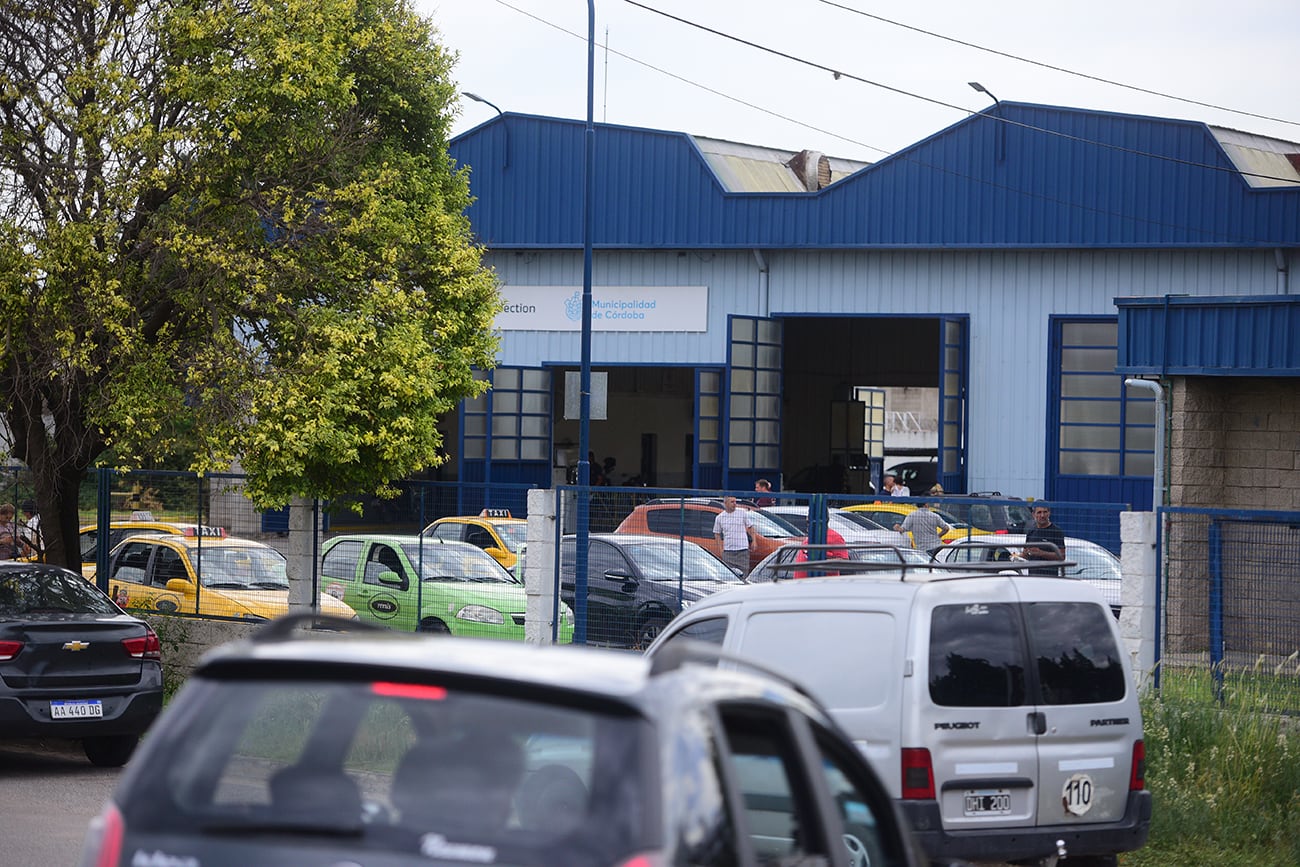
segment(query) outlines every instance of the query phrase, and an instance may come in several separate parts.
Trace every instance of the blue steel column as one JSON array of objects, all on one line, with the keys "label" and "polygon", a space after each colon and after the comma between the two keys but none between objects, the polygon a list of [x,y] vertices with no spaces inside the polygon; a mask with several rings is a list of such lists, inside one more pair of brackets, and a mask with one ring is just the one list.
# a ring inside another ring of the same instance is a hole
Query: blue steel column
[{"label": "blue steel column", "polygon": [[592,253],[594,183],[594,66],[595,0],[588,0],[586,122],[584,157],[583,243],[584,247],[580,387],[580,421],[575,559],[575,626],[574,643],[586,644],[588,577],[587,572],[589,537],[590,478],[589,451],[591,365]]}]

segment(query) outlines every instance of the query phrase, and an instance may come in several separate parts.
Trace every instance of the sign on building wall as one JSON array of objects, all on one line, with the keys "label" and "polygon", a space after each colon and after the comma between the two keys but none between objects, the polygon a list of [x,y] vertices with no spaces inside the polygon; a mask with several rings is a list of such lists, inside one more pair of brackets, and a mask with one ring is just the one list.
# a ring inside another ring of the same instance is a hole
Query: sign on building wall
[{"label": "sign on building wall", "polygon": [[[640,287],[614,286],[595,286],[592,290],[592,331],[624,331],[707,332],[708,286]],[[580,331],[582,326],[582,289],[573,287],[504,285],[500,288],[506,307],[495,319],[495,327],[501,330],[559,331]]]}]

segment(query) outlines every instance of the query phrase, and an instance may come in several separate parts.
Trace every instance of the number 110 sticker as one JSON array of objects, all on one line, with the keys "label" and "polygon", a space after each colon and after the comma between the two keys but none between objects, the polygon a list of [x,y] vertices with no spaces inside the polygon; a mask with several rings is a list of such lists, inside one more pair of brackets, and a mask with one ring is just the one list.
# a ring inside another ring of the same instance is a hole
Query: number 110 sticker
[{"label": "number 110 sticker", "polygon": [[1094,786],[1090,777],[1086,774],[1074,774],[1065,782],[1062,799],[1064,808],[1071,814],[1081,816],[1088,812],[1092,805]]}]

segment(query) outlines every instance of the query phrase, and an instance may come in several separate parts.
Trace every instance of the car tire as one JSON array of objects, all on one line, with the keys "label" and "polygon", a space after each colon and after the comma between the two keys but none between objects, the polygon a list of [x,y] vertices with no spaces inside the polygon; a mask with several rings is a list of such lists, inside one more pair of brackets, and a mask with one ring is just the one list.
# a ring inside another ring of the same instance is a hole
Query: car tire
[{"label": "car tire", "polygon": [[83,740],[83,750],[88,760],[94,765],[100,767],[119,767],[125,764],[134,751],[139,740],[138,735],[118,735],[89,737]]},{"label": "car tire", "polygon": [[435,618],[426,618],[420,622],[417,631],[421,633],[432,634],[450,634],[450,629],[442,620]]},{"label": "car tire", "polygon": [[638,626],[633,636],[635,648],[643,650],[649,647],[667,625],[669,620],[662,615],[652,614],[643,619]]}]

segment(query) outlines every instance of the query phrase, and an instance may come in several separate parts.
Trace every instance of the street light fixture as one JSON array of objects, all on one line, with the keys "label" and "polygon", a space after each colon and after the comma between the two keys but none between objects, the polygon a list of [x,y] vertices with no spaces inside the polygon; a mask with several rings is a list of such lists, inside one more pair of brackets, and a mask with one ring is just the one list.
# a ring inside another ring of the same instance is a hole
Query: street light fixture
[{"label": "street light fixture", "polygon": [[1006,149],[1005,140],[1006,122],[1001,116],[1001,102],[996,96],[979,82],[971,81],[968,85],[975,91],[989,96],[994,101],[994,115],[998,121],[997,148],[997,162],[1004,161]]},{"label": "street light fixture", "polygon": [[[462,91],[462,95],[469,99],[486,105],[497,111],[498,115],[503,117],[504,113],[500,108],[490,101],[472,92]],[[510,142],[509,127],[507,123],[503,121],[502,126],[505,142],[505,155],[503,163],[503,168],[508,170],[510,163]]]},{"label": "street light fixture", "polygon": [[977,92],[988,95],[994,102],[996,104],[1000,106],[1000,100],[991,92],[978,82],[973,81],[968,83],[971,88]]}]

